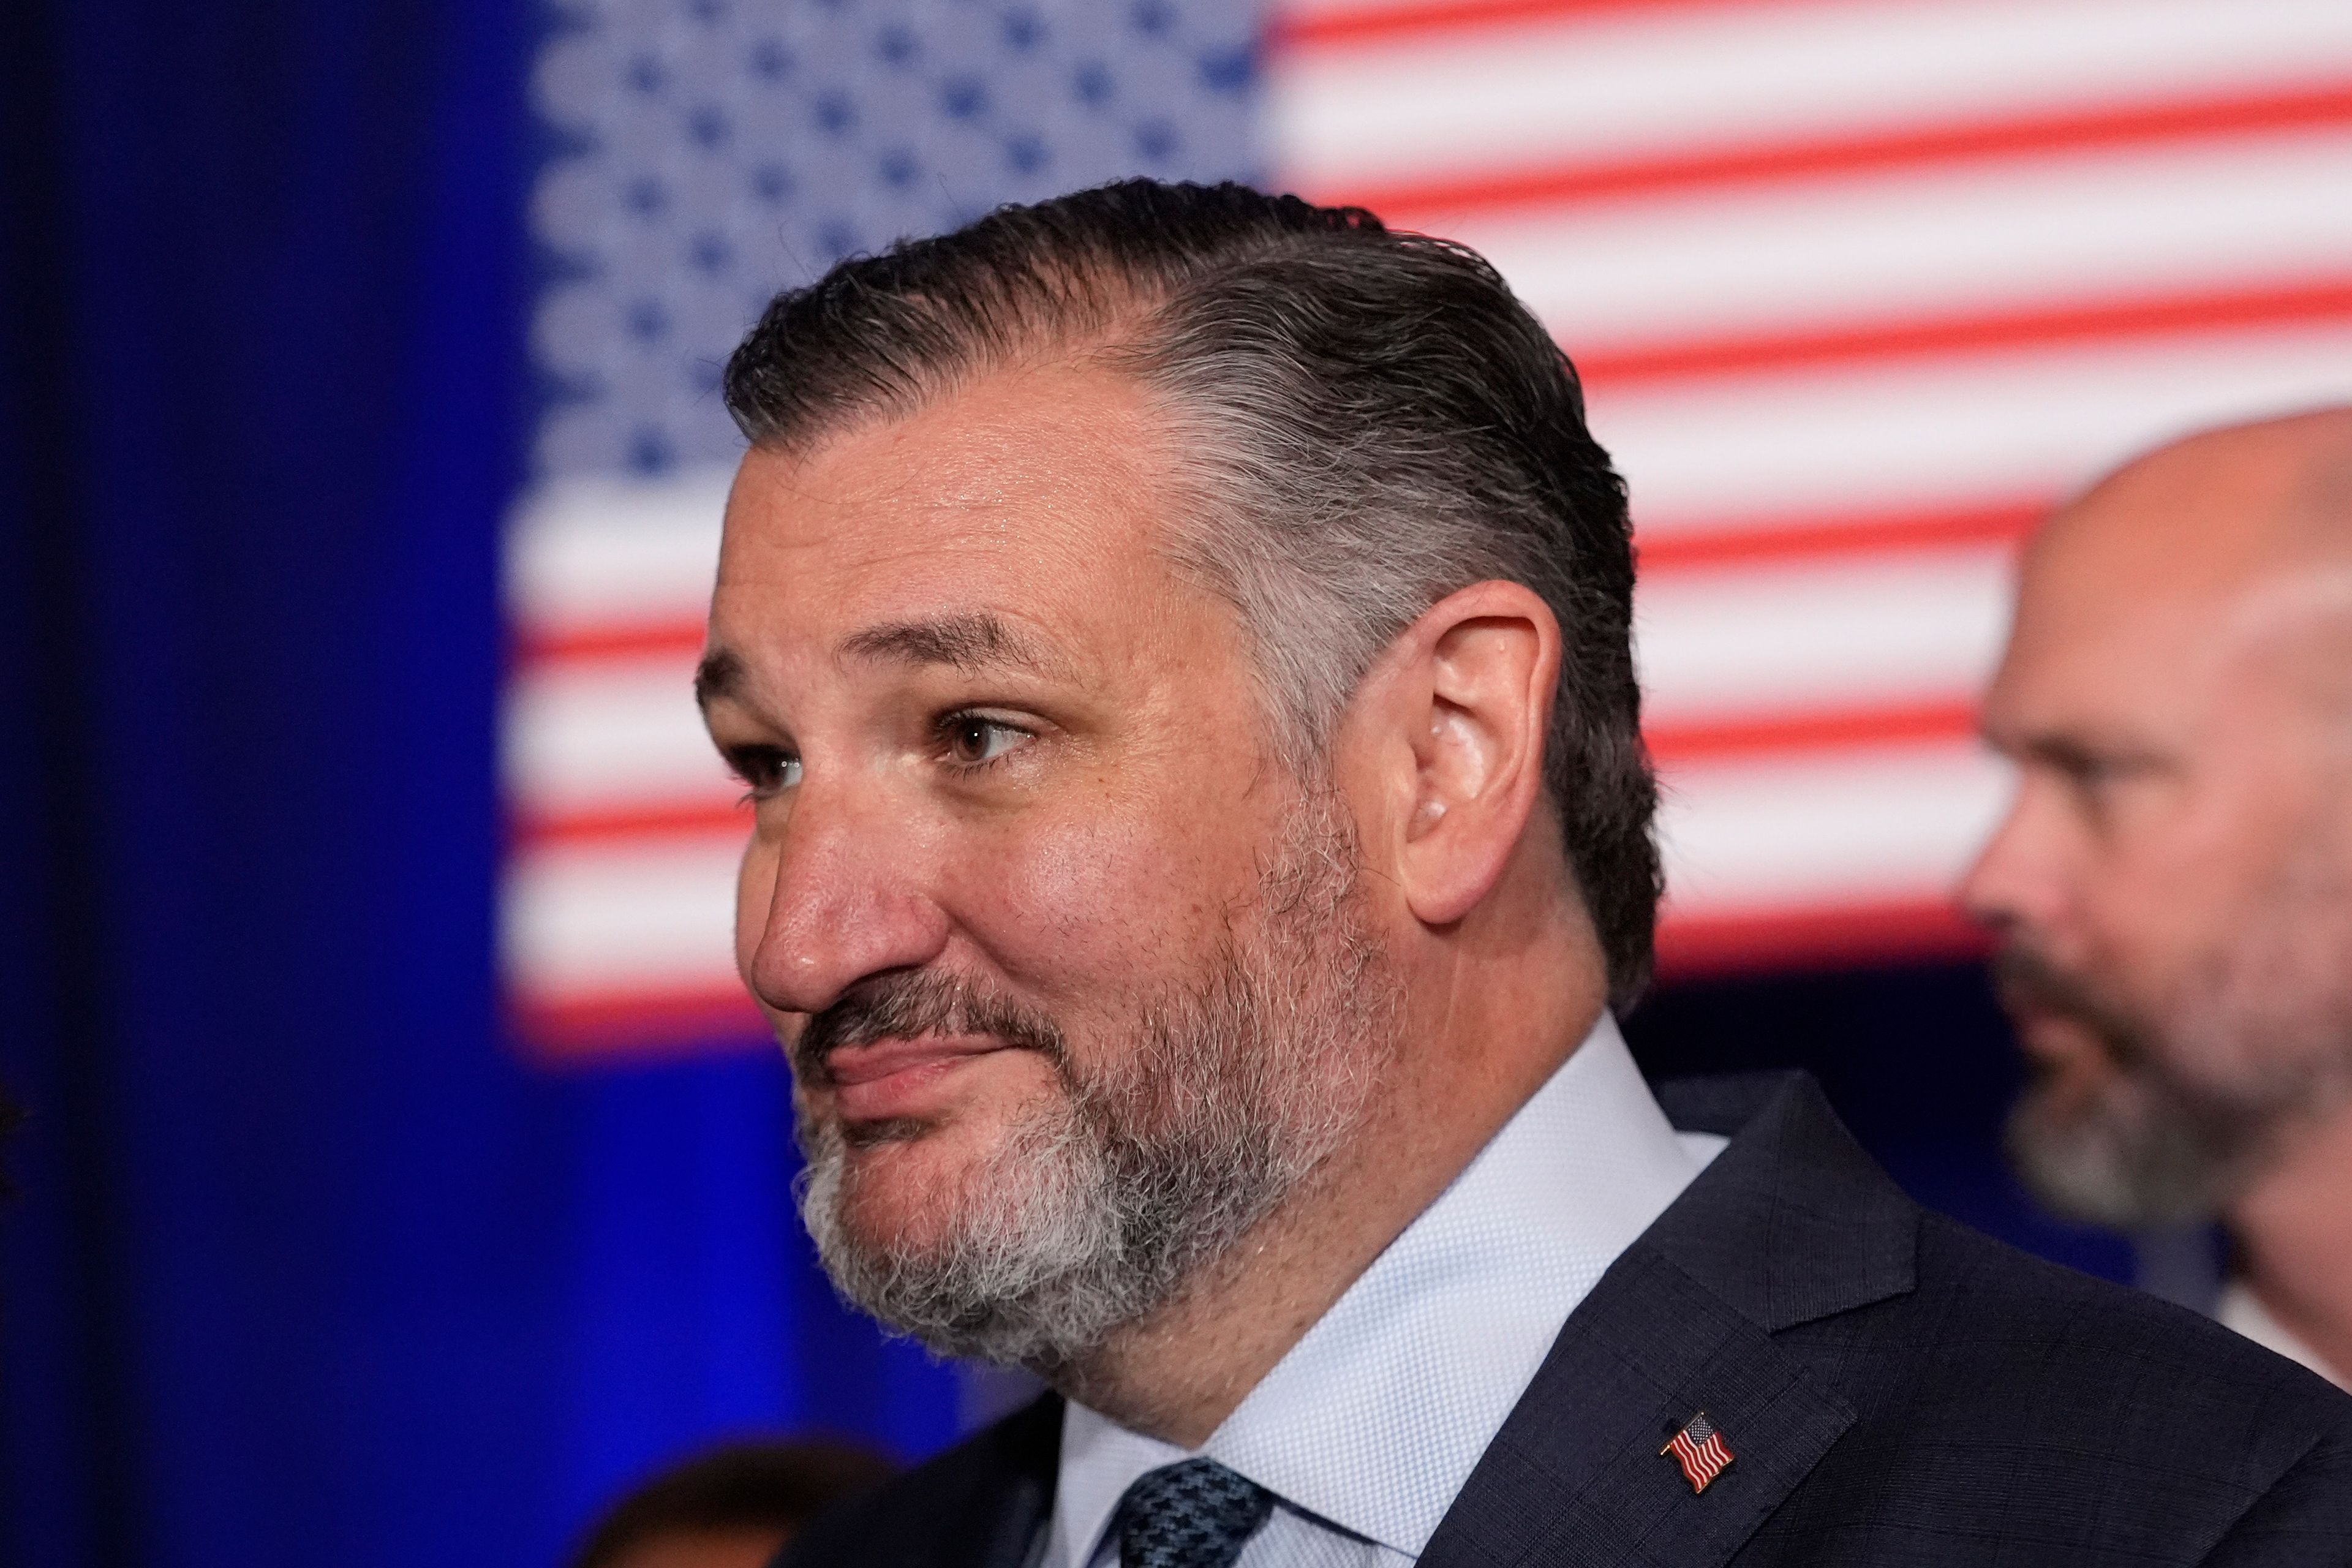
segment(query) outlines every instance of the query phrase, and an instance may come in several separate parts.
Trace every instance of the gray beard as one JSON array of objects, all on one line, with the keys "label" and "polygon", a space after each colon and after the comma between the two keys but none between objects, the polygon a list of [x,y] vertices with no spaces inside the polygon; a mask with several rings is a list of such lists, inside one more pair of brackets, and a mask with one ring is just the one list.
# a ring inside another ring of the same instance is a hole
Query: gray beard
[{"label": "gray beard", "polygon": [[2149,1063],[2144,1044],[2133,1037],[2120,1048],[2110,1039],[2111,1055],[2135,1062],[2090,1105],[2063,1115],[2050,1093],[2030,1088],[2011,1114],[2005,1142],[2013,1164],[2033,1194],[2051,1210],[2069,1218],[2129,1230],[2202,1223],[2217,1215],[2264,1167],[2282,1120],[2293,1110],[2272,1094],[2215,1089]]},{"label": "gray beard", "polygon": [[[1302,804],[1262,879],[1258,928],[1227,935],[1204,973],[1141,1007],[1129,1040],[1082,1077],[1052,1023],[944,976],[908,974],[814,1019],[795,1051],[797,1071],[822,1071],[822,1049],[893,1033],[966,1030],[975,1024],[1038,1053],[1055,1068],[1063,1092],[1027,1109],[967,1184],[943,1243],[923,1247],[877,1244],[851,1229],[858,1176],[842,1124],[799,1110],[795,1131],[805,1161],[798,1189],[802,1216],[835,1289],[852,1304],[940,1353],[1026,1367],[1049,1377],[1084,1360],[1118,1331],[1167,1306],[1289,1196],[1360,1122],[1372,1083],[1394,1049],[1399,987],[1358,912],[1355,841],[1330,801]],[[861,1129],[866,1142],[922,1135],[920,1127]]]},{"label": "gray beard", "polygon": [[2035,1195],[2060,1215],[2126,1229],[2200,1223],[2215,1217],[2268,1170],[2291,1135],[2352,1100],[2352,890],[2307,863],[2284,878],[2269,916],[2245,927],[2158,1010],[2137,1011],[2055,970],[2026,942],[2011,946],[1995,963],[2004,990],[2065,1015],[2091,1030],[2117,1070],[2094,1101],[2063,1114],[2047,1090],[2030,1089],[2011,1115],[2007,1141],[2012,1162]]}]

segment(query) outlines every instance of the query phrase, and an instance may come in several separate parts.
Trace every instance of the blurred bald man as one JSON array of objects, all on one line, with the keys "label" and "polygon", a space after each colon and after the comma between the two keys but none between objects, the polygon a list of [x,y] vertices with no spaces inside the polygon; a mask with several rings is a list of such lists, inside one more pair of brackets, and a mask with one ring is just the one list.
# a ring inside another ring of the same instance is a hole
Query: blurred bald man
[{"label": "blurred bald man", "polygon": [[2027,550],[2011,639],[1983,711],[1987,736],[2021,769],[2016,803],[1966,883],[1966,903],[2000,938],[1997,976],[2036,1077],[2011,1123],[2012,1156],[2042,1199],[2067,1215],[2136,1230],[2221,1219],[2233,1243],[2233,1270],[2217,1316],[2343,1385],[2352,1374],[2352,407],[2201,433],[2130,463],[2053,518]]}]

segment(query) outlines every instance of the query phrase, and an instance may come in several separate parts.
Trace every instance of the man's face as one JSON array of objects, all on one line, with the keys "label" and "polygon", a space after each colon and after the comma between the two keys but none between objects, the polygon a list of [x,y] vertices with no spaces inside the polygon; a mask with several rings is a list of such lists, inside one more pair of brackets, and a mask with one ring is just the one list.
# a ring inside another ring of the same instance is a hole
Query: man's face
[{"label": "man's face", "polygon": [[1272,760],[1242,630],[1229,607],[1170,565],[1160,546],[1178,498],[1141,395],[1109,374],[1062,365],[992,375],[903,422],[843,432],[799,457],[747,456],[730,500],[701,689],[713,739],[749,784],[756,823],[738,888],[737,963],[790,1052],[809,1180],[803,1209],[838,1282],[878,1314],[948,1350],[1052,1363],[1159,1301],[1299,1179],[1349,1124],[1383,1032],[1379,957],[1359,921],[1347,812]]},{"label": "man's face", "polygon": [[2294,653],[2263,626],[2265,599],[2234,563],[2152,510],[2195,502],[2195,494],[2126,484],[2055,522],[2028,554],[2012,640],[1983,711],[1987,735],[2021,766],[2017,800],[1967,883],[1966,901],[2002,942],[1995,970],[2036,1077],[2011,1125],[2012,1151],[2045,1201],[2081,1217],[2125,1225],[2208,1215],[2256,1173],[2297,1117],[2320,1106],[2352,1066],[2352,858],[2328,733],[2294,679]]}]

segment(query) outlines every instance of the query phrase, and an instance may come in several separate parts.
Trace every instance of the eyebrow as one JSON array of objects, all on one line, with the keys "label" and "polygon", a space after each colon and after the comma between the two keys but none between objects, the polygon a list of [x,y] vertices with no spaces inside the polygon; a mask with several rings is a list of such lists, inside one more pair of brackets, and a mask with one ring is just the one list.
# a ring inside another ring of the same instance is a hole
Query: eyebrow
[{"label": "eyebrow", "polygon": [[707,710],[714,700],[737,694],[745,681],[746,668],[741,658],[728,648],[718,648],[707,653],[698,663],[693,683],[695,698],[698,707]]},{"label": "eyebrow", "polygon": [[2097,768],[2143,768],[2164,765],[2166,759],[2161,748],[2144,740],[2106,733],[2082,733],[2064,729],[2042,729],[2016,734],[2006,743],[1987,732],[1987,741],[2015,759],[2052,767],[2067,773],[2083,773]]},{"label": "eyebrow", "polygon": [[924,665],[945,665],[967,673],[1005,665],[1036,672],[1054,663],[1044,646],[992,613],[975,612],[877,626],[856,633],[843,640],[838,650],[841,656]]}]

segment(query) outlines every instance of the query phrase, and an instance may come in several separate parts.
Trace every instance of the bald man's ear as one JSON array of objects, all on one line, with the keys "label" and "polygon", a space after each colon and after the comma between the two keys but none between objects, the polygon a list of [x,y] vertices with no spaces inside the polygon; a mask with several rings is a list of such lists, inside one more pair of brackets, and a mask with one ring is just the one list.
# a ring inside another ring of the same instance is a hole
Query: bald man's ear
[{"label": "bald man's ear", "polygon": [[1389,809],[1378,816],[1390,843],[1365,846],[1368,857],[1388,865],[1414,916],[1427,925],[1451,925],[1473,910],[1499,881],[1541,795],[1543,745],[1561,656],[1558,624],[1538,595],[1520,584],[1496,581],[1465,587],[1434,605],[1394,642],[1360,691],[1357,736]]}]

